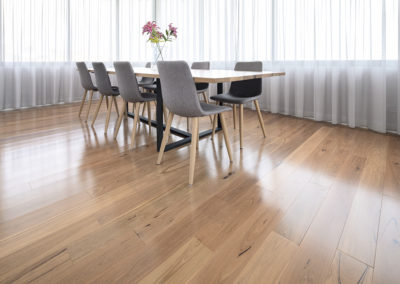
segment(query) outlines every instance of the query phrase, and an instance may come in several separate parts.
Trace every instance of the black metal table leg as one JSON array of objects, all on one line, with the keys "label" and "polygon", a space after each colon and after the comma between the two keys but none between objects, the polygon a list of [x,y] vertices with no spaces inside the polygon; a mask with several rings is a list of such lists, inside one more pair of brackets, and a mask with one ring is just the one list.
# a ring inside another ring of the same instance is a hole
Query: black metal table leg
[{"label": "black metal table leg", "polygon": [[157,78],[156,83],[157,89],[156,87],[157,101],[156,117],[157,125],[157,151],[161,150],[160,149],[163,137],[164,126],[163,119],[163,102],[161,88],[160,80],[161,79]]},{"label": "black metal table leg", "polygon": [[[218,83],[217,86],[217,94],[222,94],[223,92],[223,83]],[[222,129],[221,120],[220,122],[220,117],[218,114],[217,118],[218,116],[218,122],[217,127],[218,129],[216,130],[220,130]],[[222,102],[218,103],[221,105],[222,105]]]}]

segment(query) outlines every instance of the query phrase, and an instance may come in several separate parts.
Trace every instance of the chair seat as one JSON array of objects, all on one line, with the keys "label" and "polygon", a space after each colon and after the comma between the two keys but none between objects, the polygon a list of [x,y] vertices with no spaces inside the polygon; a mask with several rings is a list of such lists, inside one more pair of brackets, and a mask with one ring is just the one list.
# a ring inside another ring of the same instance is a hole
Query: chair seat
[{"label": "chair seat", "polygon": [[140,84],[139,82],[139,86],[145,89],[155,91],[157,88],[156,84]]},{"label": "chair seat", "polygon": [[228,93],[224,93],[226,94],[221,94],[213,96],[211,96],[211,99],[219,102],[237,104],[242,104],[253,101],[259,98],[261,95],[250,97],[238,97]]},{"label": "chair seat", "polygon": [[157,96],[156,94],[152,93],[141,93],[141,95],[143,98],[143,102],[151,101],[155,101]]},{"label": "chair seat", "polygon": [[112,89],[112,93],[106,94],[103,95],[110,96],[118,96],[120,95],[119,88],[117,86],[113,86],[111,87]]},{"label": "chair seat", "polygon": [[203,116],[207,116],[222,113],[220,112],[230,111],[231,109],[230,107],[214,105],[215,104],[209,104],[201,102],[200,103],[203,112]]}]

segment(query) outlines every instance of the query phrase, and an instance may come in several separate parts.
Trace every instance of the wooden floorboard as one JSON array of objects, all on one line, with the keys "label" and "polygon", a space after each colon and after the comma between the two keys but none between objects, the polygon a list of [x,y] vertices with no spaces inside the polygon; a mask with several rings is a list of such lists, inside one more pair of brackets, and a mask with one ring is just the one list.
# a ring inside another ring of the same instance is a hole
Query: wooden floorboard
[{"label": "wooden floorboard", "polygon": [[[234,130],[232,113],[226,115],[234,162],[230,163],[221,132],[212,140],[208,137],[200,140],[193,187],[188,185],[189,147],[183,147],[165,153],[163,163],[157,167],[156,131],[141,123],[134,146],[130,144],[131,119],[123,121],[118,137],[113,140],[113,130],[117,117],[112,113],[108,132],[104,134],[106,108],[102,107],[94,127],[90,126],[92,113],[87,124],[78,117],[79,103],[0,112],[0,283],[279,283],[398,283],[400,255],[400,137],[275,114],[263,113],[267,137],[263,137],[256,112],[246,108],[244,116],[244,148],[240,150],[238,129]],[[172,125],[186,130],[186,119],[177,117]],[[210,128],[210,120],[206,117],[200,120],[200,131]],[[180,139],[171,135],[171,142]]]}]

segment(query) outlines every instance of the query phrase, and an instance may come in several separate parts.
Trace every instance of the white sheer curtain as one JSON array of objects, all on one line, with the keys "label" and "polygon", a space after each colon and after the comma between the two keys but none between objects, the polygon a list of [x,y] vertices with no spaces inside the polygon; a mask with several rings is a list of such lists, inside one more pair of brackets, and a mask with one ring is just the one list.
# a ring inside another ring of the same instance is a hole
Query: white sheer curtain
[{"label": "white sheer curtain", "polygon": [[[398,0],[229,0],[222,1],[202,0],[194,1],[162,0],[157,11],[157,19],[164,24],[171,22],[178,24],[179,38],[171,47],[167,55],[169,59],[204,60],[212,60],[212,68],[232,68],[236,60],[263,60],[265,70],[279,70],[286,71],[286,77],[265,79],[263,85],[262,108],[272,112],[311,118],[336,124],[346,124],[352,127],[366,127],[381,132],[392,131],[400,133],[399,42],[399,9]],[[191,15],[195,11],[199,17]],[[210,90],[215,93],[215,87]]]},{"label": "white sheer curtain", "polygon": [[116,60],[144,61],[151,60],[152,52],[141,35],[141,27],[144,22],[153,18],[154,10],[153,0],[0,0],[0,109],[9,109],[54,104],[81,100],[82,92],[74,61],[101,61],[109,63]]},{"label": "white sheer curtain", "polygon": [[[210,60],[213,68],[233,68],[235,60],[263,60],[265,70],[283,70],[288,74],[284,77],[264,80],[261,105],[264,110],[354,126],[367,127],[380,132],[393,131],[400,133],[399,10],[398,0],[170,0],[0,0],[0,109],[4,109],[72,101],[80,98],[81,92],[73,63],[77,60],[100,61],[128,60],[142,63],[152,59],[152,49],[141,34],[141,28],[146,21],[156,19],[163,28],[171,22],[178,27],[178,40],[168,44],[166,55],[168,59],[183,59],[189,61]],[[215,92],[215,86],[211,86],[211,92]]]}]

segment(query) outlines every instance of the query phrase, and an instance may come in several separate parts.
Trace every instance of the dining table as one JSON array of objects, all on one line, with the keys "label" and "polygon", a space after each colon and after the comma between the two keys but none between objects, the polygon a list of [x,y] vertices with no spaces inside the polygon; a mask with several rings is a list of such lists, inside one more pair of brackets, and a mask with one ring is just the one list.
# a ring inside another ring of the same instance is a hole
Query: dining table
[{"label": "dining table", "polygon": [[[223,83],[257,79],[279,76],[284,76],[286,72],[264,71],[259,72],[247,71],[221,70],[206,70],[192,69],[191,71],[194,83],[202,83],[217,84],[217,94],[223,94]],[[165,127],[163,115],[163,104],[161,83],[159,74],[156,68],[133,67],[134,72],[137,77],[143,77],[154,78],[156,81],[156,103],[156,120],[151,120],[150,125],[157,128],[157,151],[160,150],[162,140]],[[180,137],[183,139],[170,143],[165,146],[165,152],[182,146],[191,142],[191,133],[174,127],[171,127],[170,133]],[[203,138],[212,134],[212,128],[199,133],[199,139]],[[221,124],[218,115],[218,123],[215,132],[222,130]],[[112,67],[106,69],[109,74],[115,74],[115,69]],[[133,119],[135,115],[127,109],[127,116]],[[140,120],[143,122],[148,123],[148,119],[143,116],[139,116]],[[93,68],[88,70],[93,73]]]}]

